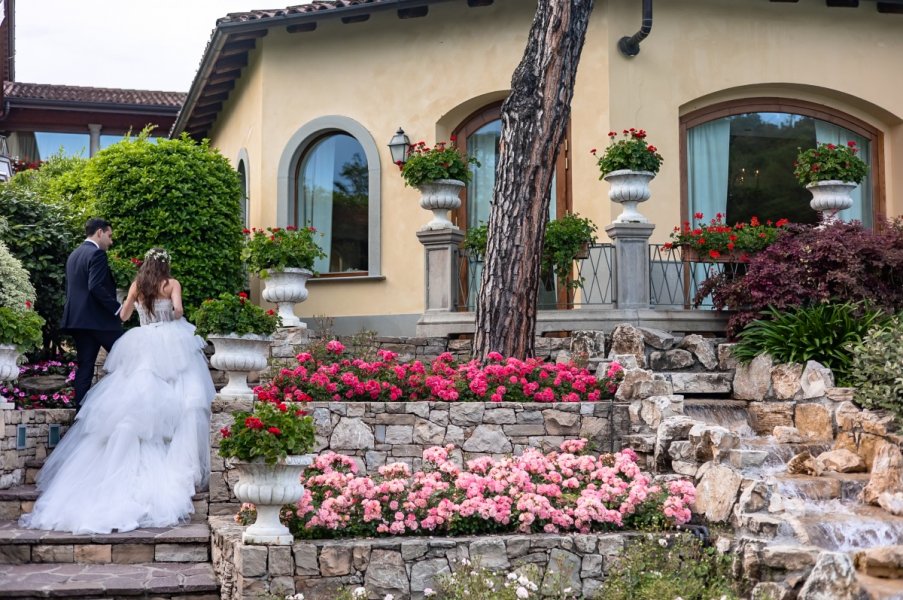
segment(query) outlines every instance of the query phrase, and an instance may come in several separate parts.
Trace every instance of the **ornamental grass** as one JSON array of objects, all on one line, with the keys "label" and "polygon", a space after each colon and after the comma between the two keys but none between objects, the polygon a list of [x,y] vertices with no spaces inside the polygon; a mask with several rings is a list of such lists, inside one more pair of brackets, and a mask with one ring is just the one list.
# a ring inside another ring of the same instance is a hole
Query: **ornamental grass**
[{"label": "ornamental grass", "polygon": [[512,357],[506,359],[497,353],[490,353],[486,365],[474,360],[462,363],[455,361],[450,353],[443,353],[428,366],[420,361],[402,363],[395,352],[380,350],[373,362],[347,356],[343,345],[337,339],[327,343],[324,351],[305,352],[297,355],[298,365],[293,368],[284,368],[266,385],[255,388],[254,392],[261,401],[433,401],[456,402],[476,401],[507,402],[595,402],[613,398],[623,377],[623,368],[616,362],[611,363],[605,375],[600,377],[574,365],[552,363],[537,359],[520,360]]}]

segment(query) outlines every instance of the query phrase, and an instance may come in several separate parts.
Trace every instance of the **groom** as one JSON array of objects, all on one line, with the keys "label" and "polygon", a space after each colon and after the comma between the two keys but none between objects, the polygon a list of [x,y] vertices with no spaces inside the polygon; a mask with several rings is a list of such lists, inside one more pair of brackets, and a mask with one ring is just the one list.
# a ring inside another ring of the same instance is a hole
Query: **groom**
[{"label": "groom", "polygon": [[115,284],[110,269],[106,252],[112,245],[112,225],[104,219],[92,218],[86,222],[86,238],[82,245],[71,253],[66,263],[66,301],[60,328],[72,336],[75,342],[78,366],[74,382],[75,404],[79,408],[92,383],[95,363],[101,346],[109,352],[113,344],[123,333],[122,323],[118,315],[121,306],[116,297]]}]

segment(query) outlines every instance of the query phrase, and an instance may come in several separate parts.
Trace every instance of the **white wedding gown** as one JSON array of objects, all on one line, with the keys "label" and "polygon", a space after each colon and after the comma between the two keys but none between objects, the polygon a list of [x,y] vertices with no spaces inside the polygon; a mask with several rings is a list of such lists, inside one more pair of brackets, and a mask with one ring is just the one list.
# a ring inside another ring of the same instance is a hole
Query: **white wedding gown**
[{"label": "white wedding gown", "polygon": [[36,481],[40,495],[32,513],[21,516],[20,522],[24,527],[86,533],[126,532],[140,527],[164,527],[187,521],[193,510],[192,497],[196,489],[205,489],[210,470],[209,437],[210,405],[215,392],[203,351],[204,341],[194,334],[194,327],[183,319],[174,320],[172,301],[156,300],[153,314],[137,304],[141,326],[127,331],[114,345],[103,368],[109,373],[88,392],[74,424],[48,458]]}]

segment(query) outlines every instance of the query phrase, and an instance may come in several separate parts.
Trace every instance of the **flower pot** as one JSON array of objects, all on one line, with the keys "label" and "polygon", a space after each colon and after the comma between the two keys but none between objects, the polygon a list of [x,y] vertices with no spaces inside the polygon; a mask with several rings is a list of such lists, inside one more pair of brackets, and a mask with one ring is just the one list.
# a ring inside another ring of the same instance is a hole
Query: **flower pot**
[{"label": "flower pot", "polygon": [[821,221],[826,224],[837,220],[836,213],[849,208],[853,206],[852,191],[859,185],[855,183],[836,180],[815,181],[806,185],[806,189],[810,191],[813,197],[809,206],[821,214]]},{"label": "flower pot", "polygon": [[418,188],[421,192],[420,207],[433,212],[433,219],[420,230],[439,229],[446,229],[457,228],[448,218],[448,211],[456,209],[461,205],[460,192],[466,186],[463,181],[448,179],[443,179],[421,184]]},{"label": "flower pot", "polygon": [[290,531],[279,521],[279,514],[283,505],[297,503],[305,491],[300,481],[300,477],[305,467],[311,464],[314,455],[289,456],[270,466],[261,459],[250,463],[238,462],[234,463],[239,475],[238,481],[234,487],[234,494],[241,501],[255,504],[258,518],[243,532],[242,541],[247,544],[290,545],[294,541]]},{"label": "flower pot", "polygon": [[654,173],[647,171],[619,170],[607,174],[603,177],[611,186],[609,193],[609,200],[622,204],[623,208],[622,213],[613,221],[617,223],[632,222],[649,223],[648,219],[639,213],[637,209],[637,204],[648,200],[651,195],[649,188],[649,182],[655,177]]},{"label": "flower pot", "polygon": [[300,268],[286,268],[280,271],[269,271],[265,280],[265,288],[262,293],[262,297],[267,301],[278,305],[278,313],[282,320],[282,325],[286,327],[295,327],[306,328],[306,324],[297,317],[294,312],[294,304],[305,301],[308,297],[308,291],[306,287],[307,280],[314,274],[309,270]]},{"label": "flower pot", "polygon": [[680,246],[681,256],[682,262],[715,263],[744,263],[749,261],[749,252],[734,250],[721,252],[718,257],[713,257],[706,253],[701,253],[697,249],[686,246]]},{"label": "flower pot", "polygon": [[208,340],[214,344],[215,351],[210,360],[212,366],[228,373],[228,384],[220,391],[221,395],[233,396],[244,395],[251,395],[252,391],[246,382],[249,371],[258,371],[266,367],[271,340],[269,336],[250,334],[239,336],[235,334],[223,334],[219,335],[208,335]]},{"label": "flower pot", "polygon": [[10,344],[0,344],[0,381],[14,381],[18,378],[19,372],[18,362],[19,352],[17,346]]}]

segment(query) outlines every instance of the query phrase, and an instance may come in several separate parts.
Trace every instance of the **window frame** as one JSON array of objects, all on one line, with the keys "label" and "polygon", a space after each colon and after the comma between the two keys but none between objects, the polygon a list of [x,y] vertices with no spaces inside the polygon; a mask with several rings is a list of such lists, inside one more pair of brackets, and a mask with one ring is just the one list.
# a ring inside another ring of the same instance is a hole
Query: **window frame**
[{"label": "window frame", "polygon": [[809,101],[776,97],[759,97],[725,101],[701,108],[680,116],[679,122],[680,200],[680,222],[689,221],[688,170],[688,133],[689,129],[717,119],[749,113],[773,112],[797,114],[817,119],[846,128],[869,140],[869,155],[873,222],[877,223],[880,216],[885,214],[885,188],[884,179],[883,132],[865,121],[836,109]]},{"label": "window frame", "polygon": [[297,174],[304,155],[318,141],[329,134],[344,134],[352,137],[362,146],[368,169],[368,270],[348,273],[323,273],[309,281],[384,280],[381,271],[381,164],[379,150],[370,132],[362,125],[351,118],[339,115],[329,115],[316,118],[301,126],[289,139],[284,148],[277,170],[277,226],[297,225],[298,181]]},{"label": "window frame", "polygon": [[242,200],[245,218],[243,224],[244,227],[250,227],[251,220],[250,211],[250,180],[249,167],[250,163],[248,153],[243,147],[239,152],[236,164],[236,169],[243,184],[242,195]]}]

